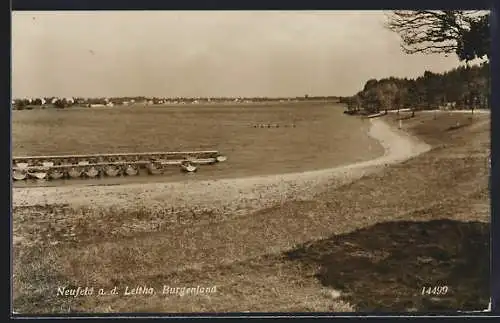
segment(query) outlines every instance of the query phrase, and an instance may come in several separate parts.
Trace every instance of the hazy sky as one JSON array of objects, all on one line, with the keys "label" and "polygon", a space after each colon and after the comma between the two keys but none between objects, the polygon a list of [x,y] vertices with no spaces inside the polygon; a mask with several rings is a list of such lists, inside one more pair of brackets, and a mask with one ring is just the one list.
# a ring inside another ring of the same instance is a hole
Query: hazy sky
[{"label": "hazy sky", "polygon": [[99,12],[13,12],[12,21],[12,96],[17,97],[58,96],[131,96],[135,95],[156,96],[261,96],[350,95],[360,90],[368,79],[392,76],[415,77],[427,70],[441,72],[460,65],[455,55],[406,55],[401,52],[399,35],[384,29],[385,17],[383,11],[238,11],[103,11]]}]

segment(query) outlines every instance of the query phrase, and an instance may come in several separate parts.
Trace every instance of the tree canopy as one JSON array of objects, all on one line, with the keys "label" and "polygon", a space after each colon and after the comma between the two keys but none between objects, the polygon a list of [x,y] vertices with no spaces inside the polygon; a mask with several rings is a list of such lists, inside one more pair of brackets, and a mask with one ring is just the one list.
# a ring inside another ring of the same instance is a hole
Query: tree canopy
[{"label": "tree canopy", "polygon": [[406,10],[396,10],[388,14],[388,21],[386,27],[391,30],[398,33],[402,41],[402,47],[405,53],[411,54],[418,53],[444,53],[446,54],[455,53],[461,61],[470,61],[476,58],[489,58],[490,46],[490,34],[489,11],[474,11],[452,10],[445,11],[431,10],[418,10],[414,11]]}]

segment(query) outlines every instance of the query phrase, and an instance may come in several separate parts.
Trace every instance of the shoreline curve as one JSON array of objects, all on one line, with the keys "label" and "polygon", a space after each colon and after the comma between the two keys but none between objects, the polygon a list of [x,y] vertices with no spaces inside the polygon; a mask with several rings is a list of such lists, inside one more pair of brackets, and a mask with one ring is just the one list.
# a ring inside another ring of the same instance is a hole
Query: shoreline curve
[{"label": "shoreline curve", "polygon": [[130,183],[113,186],[97,185],[76,186],[27,187],[13,188],[13,207],[66,204],[74,208],[82,207],[91,208],[111,208],[123,210],[136,208],[143,209],[167,208],[178,209],[209,209],[224,213],[245,213],[267,207],[290,200],[310,200],[319,192],[346,184],[389,164],[399,163],[429,151],[432,147],[416,137],[394,127],[382,120],[374,118],[370,119],[371,125],[367,134],[379,142],[385,150],[383,155],[373,159],[319,170],[273,175],[262,175],[238,178],[218,179],[190,182],[178,182]]}]

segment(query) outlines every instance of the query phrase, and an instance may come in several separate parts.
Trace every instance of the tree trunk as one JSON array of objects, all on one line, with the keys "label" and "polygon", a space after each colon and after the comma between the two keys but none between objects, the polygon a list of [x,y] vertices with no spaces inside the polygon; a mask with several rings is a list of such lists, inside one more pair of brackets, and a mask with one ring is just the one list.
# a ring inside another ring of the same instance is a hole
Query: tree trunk
[{"label": "tree trunk", "polygon": [[476,103],[476,99],[473,94],[472,96],[471,94],[470,103],[471,114],[474,115],[474,110]]}]

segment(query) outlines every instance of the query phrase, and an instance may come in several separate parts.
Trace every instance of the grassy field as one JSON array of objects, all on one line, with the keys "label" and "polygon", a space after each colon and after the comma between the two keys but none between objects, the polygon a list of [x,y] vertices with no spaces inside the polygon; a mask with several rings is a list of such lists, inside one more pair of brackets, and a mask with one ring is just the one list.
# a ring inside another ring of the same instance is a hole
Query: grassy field
[{"label": "grassy field", "polygon": [[[57,110],[13,111],[12,144],[14,156],[33,155],[164,151],[199,150],[219,150],[228,156],[230,162],[207,168],[198,174],[197,178],[219,177],[229,177],[290,172],[325,168],[340,164],[373,158],[384,152],[378,143],[366,135],[367,123],[343,115],[343,107],[334,103],[312,103],[308,102],[270,105],[221,105],[126,107]],[[280,128],[253,128],[259,124],[279,124]],[[355,141],[359,145],[349,145]],[[365,148],[360,152],[359,147]]]},{"label": "grassy field", "polygon": [[[146,209],[134,212],[76,210],[67,205],[42,205],[34,207],[19,207],[14,210],[14,309],[22,313],[114,312],[285,311],[371,311],[477,310],[485,308],[489,300],[489,193],[488,189],[489,115],[474,116],[442,113],[437,115],[423,113],[403,121],[403,128],[433,146],[433,150],[405,162],[388,166],[349,184],[320,193],[309,201],[289,200],[250,214],[226,217],[210,213],[195,214],[188,210],[176,219],[164,219],[161,214]],[[67,297],[57,296],[57,288],[64,287],[91,286],[109,291],[115,287],[119,288],[119,295]],[[216,292],[202,295],[165,295],[161,293],[163,286],[216,287]],[[448,285],[449,293],[441,297],[421,296],[422,286]],[[139,285],[155,288],[155,295],[124,295],[124,291]],[[396,126],[407,115],[382,117]]]}]

